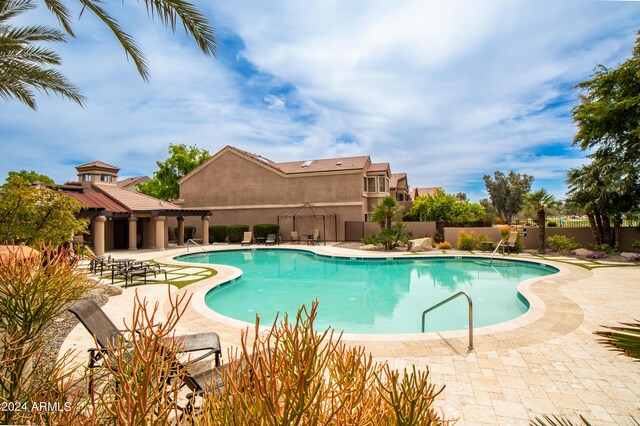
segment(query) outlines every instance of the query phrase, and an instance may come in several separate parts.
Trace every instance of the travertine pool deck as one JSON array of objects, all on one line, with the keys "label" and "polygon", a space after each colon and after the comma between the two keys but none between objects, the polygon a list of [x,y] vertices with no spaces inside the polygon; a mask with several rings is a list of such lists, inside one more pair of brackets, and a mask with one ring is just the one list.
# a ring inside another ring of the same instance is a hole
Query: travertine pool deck
[{"label": "travertine pool deck", "polygon": [[[529,420],[541,414],[565,415],[575,420],[580,413],[594,425],[632,424],[631,415],[640,420],[640,362],[611,351],[599,343],[593,332],[603,326],[640,318],[640,268],[610,266],[589,270],[572,263],[570,259],[558,261],[543,260],[531,255],[511,255],[512,258],[548,263],[560,269],[560,273],[523,283],[519,289],[531,303],[531,309],[523,316],[503,324],[476,329],[473,352],[467,349],[467,332],[429,333],[425,335],[345,336],[345,343],[365,346],[377,360],[389,362],[394,368],[416,367],[420,369],[429,368],[432,383],[447,386],[436,402],[449,418],[459,418],[460,425],[499,424],[527,424]],[[219,273],[175,292],[189,292],[194,296],[178,327],[179,332],[217,331],[226,349],[240,343],[240,332],[246,325],[217,315],[203,306],[202,299],[208,288],[237,276],[240,272],[234,268],[213,266]],[[167,285],[148,285],[126,288],[121,296],[113,296],[104,308],[117,325],[130,315],[135,290],[167,309]],[[85,362],[86,348],[93,346],[93,340],[82,327],[78,326],[70,333],[61,352],[70,349],[78,350],[80,362]],[[172,258],[187,251],[183,248],[154,252],[113,252],[114,257],[150,259],[166,264],[176,263]],[[313,247],[317,253],[360,257],[373,256],[391,257],[388,253],[365,252],[327,246]],[[234,246],[209,246],[207,250],[228,249]],[[310,247],[282,245],[286,247],[307,249]],[[429,255],[442,256],[442,252],[436,250]],[[392,256],[408,256],[399,252]]]}]

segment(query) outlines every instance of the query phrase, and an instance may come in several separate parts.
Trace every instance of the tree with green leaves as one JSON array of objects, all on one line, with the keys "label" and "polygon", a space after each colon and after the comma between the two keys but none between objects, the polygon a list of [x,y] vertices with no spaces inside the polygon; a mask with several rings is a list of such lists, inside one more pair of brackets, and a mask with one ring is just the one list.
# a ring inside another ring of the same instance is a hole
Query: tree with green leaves
[{"label": "tree with green leaves", "polygon": [[567,202],[584,210],[587,215],[594,239],[597,244],[606,244],[613,248],[619,243],[623,218],[627,215],[637,213],[639,209],[640,199],[640,171],[631,163],[610,162],[600,158],[595,158],[591,163],[572,169],[568,173],[567,183],[569,187]]},{"label": "tree with green leaves", "polygon": [[414,201],[412,207],[405,216],[405,220],[424,221],[448,221],[454,226],[476,221],[484,220],[486,215],[484,207],[477,203],[471,203],[460,200],[457,195],[448,194],[441,189],[437,189],[433,194],[417,197]]},{"label": "tree with green leaves", "polygon": [[536,220],[535,220],[539,230],[539,251],[544,252],[546,248],[546,216],[548,208],[552,208],[556,205],[556,201],[553,195],[549,193],[546,189],[542,188],[542,189],[526,194],[524,199],[525,201],[525,209],[535,212]]},{"label": "tree with green leaves", "polygon": [[596,150],[590,157],[605,160],[612,160],[635,164],[636,168],[640,162],[640,32],[630,58],[615,68],[608,68],[602,65],[597,66],[592,77],[576,86],[581,92],[578,103],[572,111],[573,120],[578,130],[574,138],[574,144],[579,145],[582,150]]},{"label": "tree with green leaves", "polygon": [[[63,31],[51,27],[39,25],[29,26],[15,26],[10,24],[9,20],[36,7],[34,0],[0,0],[0,96],[7,100],[13,98],[36,110],[34,90],[56,94],[82,105],[85,100],[76,87],[60,72],[49,67],[61,64],[60,56],[50,49],[39,45],[43,43],[59,43],[67,41],[67,36],[76,37],[72,27],[72,16],[70,10],[63,0],[44,0],[45,5],[58,21]],[[149,16],[175,31],[179,21],[189,37],[193,38],[205,55],[216,54],[216,41],[213,29],[205,15],[187,0],[143,0]],[[90,12],[111,31],[124,50],[127,58],[131,58],[143,80],[148,81],[149,71],[143,52],[132,37],[122,28],[118,22],[104,7],[104,3],[99,0],[78,0],[82,8],[82,12]]]},{"label": "tree with green leaves", "polygon": [[389,196],[385,196],[379,203],[374,206],[374,210],[371,216],[371,220],[378,223],[381,229],[377,237],[378,241],[382,243],[387,250],[393,250],[400,243],[406,243],[408,240],[408,236],[405,231],[406,225],[401,222],[401,215],[403,207],[398,203],[394,197]]},{"label": "tree with green leaves", "polygon": [[0,243],[24,243],[28,245],[34,245],[40,243],[51,244],[58,246],[70,241],[73,234],[85,231],[88,225],[88,219],[77,219],[77,214],[82,208],[79,202],[60,191],[33,186],[23,178],[17,176],[7,180],[5,184],[0,187]]},{"label": "tree with green leaves", "polygon": [[521,174],[511,171],[506,175],[499,171],[495,171],[493,177],[486,175],[483,178],[492,203],[498,214],[507,224],[511,224],[513,217],[521,210],[524,203],[524,197],[530,190],[534,177],[525,174]]},{"label": "tree with green leaves", "polygon": [[19,177],[32,184],[38,182],[49,185],[54,185],[55,183],[53,179],[46,175],[38,173],[34,171],[27,171],[23,169],[18,172],[12,171],[9,172],[6,181],[7,182],[18,177]]},{"label": "tree with green leaves", "polygon": [[210,158],[208,150],[200,149],[195,146],[188,147],[183,144],[176,145],[170,144],[168,150],[170,157],[163,162],[156,162],[159,171],[154,172],[153,178],[146,182],[138,185],[138,189],[141,193],[165,200],[171,200],[179,198],[179,188],[178,181],[184,176]]}]

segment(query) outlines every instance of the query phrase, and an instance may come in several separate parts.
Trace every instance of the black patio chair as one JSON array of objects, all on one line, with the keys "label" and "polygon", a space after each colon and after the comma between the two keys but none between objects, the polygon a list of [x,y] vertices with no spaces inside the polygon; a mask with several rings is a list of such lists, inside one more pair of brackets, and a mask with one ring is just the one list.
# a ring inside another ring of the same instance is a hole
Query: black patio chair
[{"label": "black patio chair", "polygon": [[[70,312],[75,315],[82,324],[97,341],[99,348],[93,348],[89,349],[90,358],[89,363],[89,368],[95,368],[98,364],[109,351],[117,346],[119,337],[127,331],[118,329],[98,304],[88,298],[69,308]],[[183,352],[204,352],[190,361],[196,362],[200,361],[212,355],[215,355],[215,365],[220,366],[222,353],[218,334],[214,332],[208,332],[178,336],[173,338],[183,340]]]}]

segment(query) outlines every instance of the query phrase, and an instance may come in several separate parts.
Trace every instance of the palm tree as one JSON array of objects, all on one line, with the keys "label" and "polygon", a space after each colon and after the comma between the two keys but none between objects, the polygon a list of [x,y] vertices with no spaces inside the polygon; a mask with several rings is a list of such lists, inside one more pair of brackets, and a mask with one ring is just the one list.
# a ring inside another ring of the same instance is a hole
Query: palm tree
[{"label": "palm tree", "polygon": [[537,216],[536,222],[539,228],[539,251],[544,252],[546,248],[546,209],[555,205],[555,201],[554,196],[544,189],[540,189],[540,190],[530,193],[525,196],[525,202],[527,207],[535,211]]},{"label": "palm tree", "polygon": [[[63,33],[49,27],[37,26],[21,28],[15,28],[7,24],[8,20],[23,12],[35,7],[33,0],[0,0],[0,96],[6,99],[16,99],[35,109],[36,105],[31,89],[47,92],[51,91],[82,104],[83,98],[61,73],[43,67],[47,65],[60,65],[60,57],[50,50],[34,46],[33,43],[44,41],[62,42],[66,40]],[[180,21],[186,33],[192,37],[205,55],[215,55],[217,51],[217,44],[214,31],[205,15],[187,0],[144,0],[148,15],[174,31]],[[142,52],[134,40],[102,6],[102,0],[78,0],[82,7],[82,12],[88,11],[92,13],[109,28],[123,48],[127,57],[131,58],[143,80],[147,81],[149,77],[149,70]],[[45,5],[55,16],[66,34],[75,37],[71,24],[71,12],[62,0],[43,0]]]},{"label": "palm tree", "polygon": [[380,203],[374,206],[374,210],[371,216],[372,221],[378,222],[382,230],[383,229],[387,229],[391,227],[393,219],[397,215],[402,211],[402,207],[393,197],[389,196],[385,196]]},{"label": "palm tree", "polygon": [[30,0],[0,0],[0,97],[7,99],[14,98],[35,109],[36,104],[32,88],[46,93],[51,92],[74,101],[82,106],[84,98],[72,84],[59,72],[46,66],[61,64],[60,57],[51,50],[34,44],[40,42],[62,42],[66,40],[64,34],[53,28],[41,26],[14,27],[8,24],[7,20],[35,7]]}]

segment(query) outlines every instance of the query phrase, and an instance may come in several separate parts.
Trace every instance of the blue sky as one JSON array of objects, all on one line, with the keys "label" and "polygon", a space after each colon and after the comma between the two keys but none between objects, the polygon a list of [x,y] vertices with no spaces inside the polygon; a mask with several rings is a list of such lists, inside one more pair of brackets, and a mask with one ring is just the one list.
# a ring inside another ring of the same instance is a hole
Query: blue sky
[{"label": "blue sky", "polygon": [[[640,2],[590,1],[457,0],[439,1],[326,0],[321,2],[278,1],[262,2],[238,0],[200,4],[215,25],[220,45],[218,58],[204,57],[180,30],[175,34],[146,18],[141,4],[113,2],[113,12],[146,52],[152,79],[145,84],[108,31],[86,12],[76,24],[77,39],[57,48],[64,60],[61,69],[89,99],[85,109],[56,97],[38,96],[39,109],[36,113],[16,102],[0,101],[0,175],[5,176],[9,170],[37,170],[60,182],[75,179],[73,166],[97,159],[121,167],[121,177],[154,173],[156,160],[166,159],[168,143],[196,145],[213,153],[226,145],[233,145],[279,162],[341,156],[370,155],[375,162],[389,161],[393,172],[408,172],[410,186],[441,186],[448,192],[465,191],[475,200],[486,196],[482,176],[497,170],[513,170],[535,176],[534,188],[544,187],[563,197],[565,171],[586,161],[585,154],[570,145],[575,131],[570,115],[578,94],[571,87],[590,76],[596,63],[614,66],[630,56],[640,24]],[[20,23],[56,23],[45,10],[26,13]]]}]

